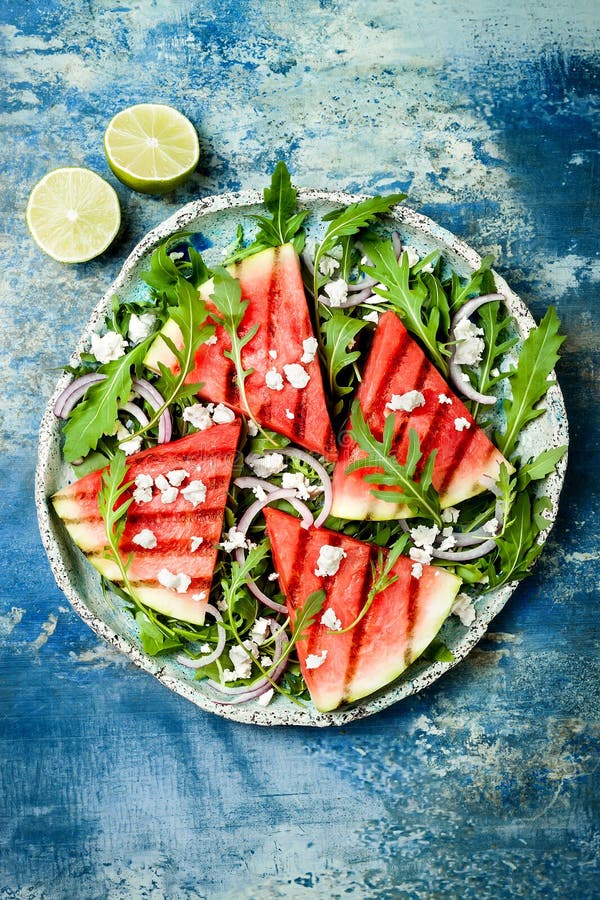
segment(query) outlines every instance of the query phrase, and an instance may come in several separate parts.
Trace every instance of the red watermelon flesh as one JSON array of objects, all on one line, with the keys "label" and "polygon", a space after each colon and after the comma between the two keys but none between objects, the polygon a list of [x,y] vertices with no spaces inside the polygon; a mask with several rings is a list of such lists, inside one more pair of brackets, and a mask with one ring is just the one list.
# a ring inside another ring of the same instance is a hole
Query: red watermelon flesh
[{"label": "red watermelon flesh", "polygon": [[[345,634],[332,633],[320,620],[323,613],[331,607],[344,629],[354,621],[364,606],[372,581],[372,564],[377,562],[379,548],[326,529],[303,529],[299,520],[267,506],[265,516],[275,564],[292,623],[311,593],[323,589],[327,594],[321,612],[296,646],[302,672],[314,704],[322,712],[331,711],[343,703],[356,701],[383,687],[400,675],[429,645],[448,616],[461,583],[457,577],[439,567],[423,565],[420,579],[412,575],[413,562],[407,557],[400,557],[392,569],[398,579],[375,597],[368,611],[358,624]],[[347,553],[335,575],[324,577],[314,575],[320,551],[325,544],[342,548]],[[320,655],[327,650],[324,662],[316,668],[307,668],[307,657]]]},{"label": "red watermelon flesh", "polygon": [[[437,449],[432,482],[439,494],[442,508],[452,506],[487,489],[482,476],[497,479],[501,463],[511,467],[475,421],[463,403],[451,389],[418,345],[411,337],[396,314],[389,311],[381,316],[368,357],[357,397],[366,421],[376,439],[381,441],[386,414],[396,415],[396,426],[393,446],[398,460],[403,464],[406,460],[410,428],[418,432],[422,454],[421,467],[432,450]],[[353,439],[350,431],[345,437],[333,478],[333,515],[347,519],[370,519],[379,520],[410,517],[411,511],[403,504],[376,499],[370,491],[376,486],[364,480],[364,475],[378,470],[364,468],[346,475],[346,470],[351,463],[366,456]],[[393,394],[402,395],[412,390],[420,391],[426,403],[410,412],[399,411],[392,413],[385,408]],[[469,424],[459,431],[456,426],[456,419],[459,425]]]},{"label": "red watermelon flesh", "polygon": [[[182,480],[174,502],[163,502],[163,493],[154,485],[148,502],[134,499],[127,512],[127,522],[118,548],[125,560],[132,554],[128,575],[141,601],[162,613],[186,621],[203,624],[204,608],[210,589],[223,522],[223,517],[241,425],[237,420],[230,424],[218,425],[178,440],[134,454],[127,461],[126,482],[133,481],[142,474],[153,478],[180,470],[190,473]],[[57,492],[52,499],[54,507],[75,543],[102,574],[115,583],[121,583],[121,575],[116,563],[104,557],[107,545],[103,522],[98,509],[98,495],[101,485],[101,470],[89,474]],[[192,580],[183,592],[160,583],[157,576],[164,568],[174,575],[184,574]],[[200,480],[206,488],[206,499],[195,506],[182,493],[191,482]],[[155,534],[156,547],[145,549],[132,539],[146,529]],[[135,491],[135,483],[120,498],[118,505],[125,502]],[[202,542],[192,551],[192,539],[202,537]]]},{"label": "red watermelon flesh", "polygon": [[[229,272],[240,281],[243,300],[250,301],[240,329],[241,336],[259,322],[259,329],[242,351],[243,368],[255,370],[245,380],[247,400],[254,416],[263,426],[285,435],[298,445],[332,460],[337,458],[335,439],[327,408],[318,355],[310,362],[302,363],[303,341],[314,336],[310,319],[297,255],[292,245],[287,244],[280,247],[267,249],[231,267]],[[225,356],[225,351],[231,349],[231,340],[223,327],[216,326],[217,343],[201,345],[196,355],[195,368],[186,379],[191,383],[203,383],[199,396],[208,401],[225,403],[239,413],[246,415],[236,383],[234,363]],[[159,336],[145,359],[146,366],[158,371],[158,361],[174,368],[177,361]],[[304,388],[295,387],[287,380],[284,366],[289,364],[300,364],[311,378]],[[283,389],[277,390],[267,387],[265,375],[273,369],[283,378]],[[177,346],[181,346],[181,332],[171,320],[163,329]],[[210,311],[216,311],[210,299],[214,284],[210,280],[200,289]]]}]

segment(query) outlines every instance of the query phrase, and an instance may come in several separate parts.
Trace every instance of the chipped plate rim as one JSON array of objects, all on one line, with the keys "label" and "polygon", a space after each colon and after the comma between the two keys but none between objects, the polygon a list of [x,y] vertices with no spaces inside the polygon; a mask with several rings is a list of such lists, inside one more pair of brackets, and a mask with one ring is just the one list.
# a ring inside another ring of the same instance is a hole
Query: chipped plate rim
[{"label": "chipped plate rim", "polygon": [[[279,695],[271,706],[262,707],[255,703],[226,707],[215,701],[190,672],[170,658],[152,658],[91,611],[75,578],[76,568],[69,562],[69,555],[81,553],[69,543],[66,554],[61,546],[60,525],[49,504],[48,489],[52,474],[60,467],[60,424],[53,412],[54,402],[72,378],[66,373],[61,376],[49,401],[40,424],[38,458],[35,476],[35,500],[41,537],[56,582],[82,620],[103,640],[128,656],[135,665],[157,678],[162,684],[202,709],[234,721],[258,725],[340,726],[370,716],[427,687],[463,660],[482,637],[491,621],[502,609],[518,584],[513,582],[487,594],[488,601],[483,611],[451,647],[454,657],[452,662],[415,663],[400,679],[352,706],[328,713],[318,713],[309,702],[302,709]],[[138,264],[162,241],[213,213],[262,205],[262,191],[243,191],[215,195],[190,202],[148,232],[129,254],[116,278],[92,312],[77,344],[70,362],[75,365],[89,344],[90,335],[102,326],[112,296],[127,286]],[[473,271],[480,267],[481,258],[469,245],[429,218],[404,205],[393,207],[389,218],[433,242],[445,253]],[[548,416],[552,423],[550,446],[568,445],[568,422],[562,393],[557,383],[550,387],[545,401],[546,413],[527,426],[533,433]],[[523,339],[536,323],[527,307],[495,270],[496,289],[503,294]],[[554,471],[542,484],[553,506],[548,513],[548,526],[539,537],[540,544],[545,542],[556,518],[567,462],[567,453]],[[346,205],[362,200],[366,196],[337,191],[298,189],[298,201],[301,208],[320,203]]]}]

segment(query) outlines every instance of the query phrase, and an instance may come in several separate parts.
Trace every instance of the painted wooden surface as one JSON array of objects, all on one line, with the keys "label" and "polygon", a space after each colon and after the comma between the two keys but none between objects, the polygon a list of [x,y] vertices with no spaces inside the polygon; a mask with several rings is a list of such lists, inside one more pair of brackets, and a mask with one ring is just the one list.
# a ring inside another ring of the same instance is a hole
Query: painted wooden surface
[{"label": "painted wooden surface", "polygon": [[[277,0],[58,2],[26,4],[5,0],[0,7],[1,72],[2,290],[0,305],[1,458],[0,741],[0,898],[390,897],[592,897],[598,894],[599,350],[598,159],[599,21],[594,0],[491,3],[305,0],[300,6]],[[573,450],[559,519],[540,564],[465,663],[421,695],[344,730],[260,729],[225,722],[176,697],[103,645],[77,618],[55,586],[37,534],[32,494],[38,417],[91,309],[113,279],[131,246],[152,226],[190,198],[242,186],[260,188],[277,158],[285,158],[299,185],[373,192],[407,189],[412,204],[497,259],[497,267],[539,316],[555,302],[568,337],[560,374],[571,422]],[[50,167],[87,164],[116,185],[124,213],[124,228],[113,249],[92,263],[70,269],[42,256],[27,235],[22,214],[30,188]],[[169,101],[191,117],[202,136],[203,162],[190,183],[165,199],[137,196],[114,181],[102,153],[102,133],[111,114],[128,104],[150,100]]]}]

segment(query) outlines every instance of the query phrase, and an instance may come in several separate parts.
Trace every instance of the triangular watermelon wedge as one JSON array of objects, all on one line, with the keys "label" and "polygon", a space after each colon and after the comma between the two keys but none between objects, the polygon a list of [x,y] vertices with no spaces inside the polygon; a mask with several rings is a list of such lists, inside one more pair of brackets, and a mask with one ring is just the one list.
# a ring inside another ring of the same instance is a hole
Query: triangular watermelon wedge
[{"label": "triangular watermelon wedge", "polygon": [[[241,425],[240,420],[235,420],[132,455],[127,461],[126,481],[135,483],[120,498],[119,505],[134,496],[127,513],[127,522],[119,547],[124,560],[132,554],[128,575],[141,601],[157,611],[184,621],[202,624],[211,584],[223,522],[224,512]],[[52,498],[53,505],[73,540],[99,572],[116,584],[122,580],[117,564],[104,556],[107,543],[103,522],[98,509],[102,470],[89,474],[57,492]],[[163,502],[167,497],[155,483],[159,475],[180,483],[173,500]],[[165,570],[175,576],[184,575],[191,580],[184,590],[165,585]],[[135,479],[149,475],[154,483],[149,490],[150,500],[142,499],[143,491],[136,493]],[[155,536],[157,546],[145,549],[134,538],[147,530]],[[206,490],[205,500],[198,501],[204,490],[192,482],[202,482]]]},{"label": "triangular watermelon wedge", "polygon": [[[314,704],[322,712],[332,711],[345,702],[352,702],[369,695],[397,678],[431,643],[449,613],[461,583],[457,577],[440,568],[423,564],[421,578],[411,575],[413,563],[408,557],[400,557],[391,571],[398,578],[387,589],[376,595],[368,611],[356,626],[344,634],[332,633],[321,621],[322,614],[331,609],[344,629],[357,618],[367,598],[372,578],[372,563],[376,563],[379,548],[324,528],[305,530],[297,518],[267,506],[264,511],[275,564],[292,623],[311,593],[323,589],[327,594],[322,611],[296,646],[303,676]],[[323,577],[314,574],[323,545],[339,547],[346,553],[335,575]],[[317,668],[310,668],[311,656],[317,659],[324,654],[324,661]]]},{"label": "triangular watermelon wedge", "polygon": [[[334,461],[337,457],[335,438],[327,409],[318,355],[307,362],[301,361],[304,354],[303,341],[314,337],[296,251],[290,243],[276,248],[268,248],[231,267],[229,271],[240,282],[243,300],[250,301],[239,333],[244,334],[258,322],[258,331],[241,352],[244,368],[253,370],[244,383],[251,412],[262,425],[284,435],[300,446]],[[216,343],[202,345],[196,355],[194,369],[187,378],[188,383],[203,383],[198,396],[212,402],[223,402],[241,414],[246,414],[236,385],[234,363],[224,355],[231,349],[231,340],[222,326],[216,326]],[[175,358],[159,335],[145,359],[146,366],[158,372],[158,362],[173,368],[176,364]],[[286,376],[285,365],[302,366],[310,379],[305,387],[295,387]],[[179,348],[182,344],[181,331],[171,319],[162,330]],[[210,299],[214,284],[210,281],[201,286],[201,293],[211,311],[216,310]],[[267,372],[271,379],[278,375],[282,378],[282,389],[276,389],[267,385]]]},{"label": "triangular watermelon wedge", "polygon": [[[423,465],[431,451],[437,450],[432,479],[433,485],[439,493],[442,508],[452,506],[487,489],[485,478],[496,480],[503,462],[511,472],[512,467],[477,424],[463,403],[451,389],[408,332],[395,313],[387,312],[381,316],[367,360],[357,397],[364,417],[374,437],[381,442],[386,415],[391,414],[396,416],[395,434],[393,445],[398,460],[403,464],[406,460],[410,428],[415,429],[419,436]],[[411,512],[406,505],[375,498],[371,490],[378,486],[364,480],[364,475],[378,470],[367,468],[345,473],[351,463],[366,456],[353,439],[351,430],[344,438],[333,476],[333,500],[332,515],[346,519],[363,519],[384,520],[410,517]],[[409,412],[399,411],[391,413],[386,407],[393,394],[402,395],[414,390],[422,393],[425,403]]]}]

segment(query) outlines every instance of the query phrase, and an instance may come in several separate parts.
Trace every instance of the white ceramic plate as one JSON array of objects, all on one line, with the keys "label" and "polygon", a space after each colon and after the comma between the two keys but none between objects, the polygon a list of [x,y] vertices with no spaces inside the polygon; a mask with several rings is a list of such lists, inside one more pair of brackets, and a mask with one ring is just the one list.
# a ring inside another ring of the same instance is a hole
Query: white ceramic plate
[{"label": "white ceramic plate", "polygon": [[[60,451],[60,424],[52,412],[54,402],[71,378],[63,374],[48,405],[41,424],[35,490],[40,532],[57,583],[82,619],[103,639],[129,656],[136,665],[157,677],[164,685],[203,708],[227,718],[260,725],[340,725],[373,714],[426,687],[466,656],[484,633],[493,617],[500,611],[517,585],[511,584],[481,596],[475,603],[476,619],[467,630],[454,615],[445,622],[440,636],[454,654],[453,663],[418,661],[393,684],[352,707],[321,715],[309,703],[302,709],[278,694],[266,708],[253,703],[229,707],[216,704],[202,683],[193,680],[193,673],[167,657],[152,658],[142,651],[133,617],[118,607],[107,604],[100,589],[99,577],[73,544],[47,502],[49,497],[72,478],[71,470],[63,463]],[[162,240],[180,231],[198,233],[208,266],[222,262],[221,250],[234,240],[237,225],[242,221],[249,236],[253,232],[248,214],[265,213],[259,191],[217,196],[191,202],[147,234],[128,257],[119,275],[95,309],[79,341],[72,362],[89,347],[90,335],[101,328],[113,294],[124,300],[148,291],[138,274],[147,267],[149,255]],[[481,259],[469,246],[427,218],[405,207],[396,207],[391,219],[407,244],[415,246],[422,255],[436,249],[441,250],[455,270],[463,277],[480,267]],[[547,394],[545,413],[529,425],[520,441],[526,457],[537,455],[542,449],[568,444],[568,425],[560,387],[552,386]],[[311,209],[308,225],[319,237],[323,213],[363,198],[354,195],[301,189],[298,196],[300,206]],[[535,324],[526,306],[496,273],[497,288],[504,295],[522,338]],[[539,485],[540,492],[550,497],[549,527],[540,538],[544,541],[556,516],[566,465],[565,456],[555,473]]]}]

